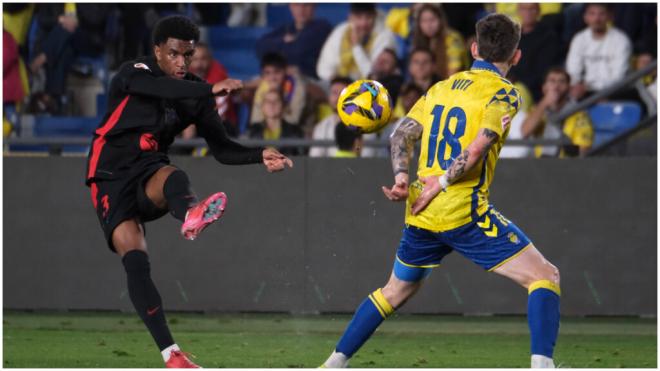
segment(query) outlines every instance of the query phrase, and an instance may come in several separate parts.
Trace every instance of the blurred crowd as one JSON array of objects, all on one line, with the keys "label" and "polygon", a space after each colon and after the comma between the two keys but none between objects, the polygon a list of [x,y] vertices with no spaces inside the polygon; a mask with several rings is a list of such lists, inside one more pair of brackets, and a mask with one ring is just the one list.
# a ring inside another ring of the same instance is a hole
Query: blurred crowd
[{"label": "blurred crowd", "polygon": [[[418,3],[382,9],[375,3],[351,3],[346,20],[334,26],[318,13],[314,4],[292,3],[288,5],[292,21],[269,31],[257,40],[253,57],[260,61],[260,74],[244,82],[246,88],[237,96],[216,98],[217,108],[231,136],[275,140],[290,138],[304,138],[335,141],[336,147],[280,148],[284,153],[317,157],[387,156],[387,148],[363,146],[362,142],[387,137],[393,125],[376,134],[360,135],[340,125],[335,106],[341,90],[356,79],[376,79],[386,87],[395,103],[392,121],[402,117],[431,85],[471,66],[475,22],[490,12],[505,13],[520,22],[522,61],[506,76],[522,92],[523,106],[512,124],[510,139],[568,137],[579,150],[570,153],[557,147],[506,147],[502,155],[512,157],[584,155],[593,145],[594,130],[589,115],[582,111],[575,113],[556,126],[546,124],[548,116],[615,83],[632,71],[643,68],[657,58],[657,5],[633,3],[612,4],[510,3]],[[115,71],[124,61],[152,53],[150,29],[160,17],[172,14],[185,14],[197,21],[203,31],[214,26],[245,27],[266,27],[266,4],[153,4],[69,3],[7,4],[3,4],[3,112],[5,137],[13,130],[11,115],[22,114],[79,115],[88,105],[71,98],[71,85],[79,83],[76,79],[99,78],[97,70]],[[231,73],[214,55],[209,42],[199,42],[189,70],[211,83],[230,77]],[[648,110],[648,96],[656,98],[655,73],[645,77],[646,92],[631,88],[619,92],[610,99],[638,102],[643,111]],[[247,107],[246,125],[240,124],[240,107]],[[195,131],[193,125],[182,134],[184,138],[195,138]],[[104,64],[99,68],[94,64],[100,58]],[[205,149],[200,147],[194,153],[205,154]],[[33,26],[37,30],[28,38]]]}]

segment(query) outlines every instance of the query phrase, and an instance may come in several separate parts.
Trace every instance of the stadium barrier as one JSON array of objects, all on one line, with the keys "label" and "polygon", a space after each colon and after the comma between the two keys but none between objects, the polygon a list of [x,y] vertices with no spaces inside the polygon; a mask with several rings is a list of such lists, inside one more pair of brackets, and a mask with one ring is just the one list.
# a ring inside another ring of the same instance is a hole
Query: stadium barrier
[{"label": "stadium barrier", "polygon": [[[404,204],[387,202],[379,186],[392,184],[391,168],[388,159],[318,159],[296,158],[293,170],[270,175],[260,166],[220,166],[211,158],[172,157],[173,163],[187,171],[199,196],[223,189],[229,196],[227,215],[191,243],[178,235],[179,223],[169,215],[146,226],[154,278],[169,310],[239,312],[244,311],[307,313],[330,312],[352,312],[364,297],[388,279],[403,225]],[[489,198],[501,213],[518,224],[561,272],[563,315],[656,315],[657,283],[657,187],[656,178],[657,158],[590,158],[578,160],[501,160]],[[84,186],[85,159],[56,157],[4,157],[4,308],[70,310],[84,309],[133,311],[125,287],[125,275],[120,260],[108,250],[91,203],[89,189]],[[425,287],[401,311],[407,313],[525,314],[527,292],[505,279],[486,272],[454,252],[431,275]]]}]

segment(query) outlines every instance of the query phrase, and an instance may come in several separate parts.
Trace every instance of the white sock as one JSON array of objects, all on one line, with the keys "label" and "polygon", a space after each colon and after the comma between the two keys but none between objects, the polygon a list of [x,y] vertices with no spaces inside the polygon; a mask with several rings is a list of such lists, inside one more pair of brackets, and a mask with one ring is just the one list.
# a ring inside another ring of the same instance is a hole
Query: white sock
[{"label": "white sock", "polygon": [[162,350],[161,353],[165,363],[166,362],[169,360],[172,351],[180,351],[180,349],[179,347],[176,343]]},{"label": "white sock", "polygon": [[323,365],[326,368],[346,368],[348,365],[349,358],[345,355],[344,354],[339,352],[333,351],[333,352]]},{"label": "white sock", "polygon": [[531,356],[531,368],[555,368],[555,366],[552,358],[547,357],[543,355],[533,354]]}]

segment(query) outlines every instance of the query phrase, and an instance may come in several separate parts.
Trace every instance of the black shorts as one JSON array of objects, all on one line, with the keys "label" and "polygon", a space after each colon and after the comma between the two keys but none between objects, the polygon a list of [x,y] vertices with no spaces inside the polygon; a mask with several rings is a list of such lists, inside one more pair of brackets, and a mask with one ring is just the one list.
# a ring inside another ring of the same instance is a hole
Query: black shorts
[{"label": "black shorts", "polygon": [[96,180],[90,184],[93,204],[106,239],[108,246],[112,251],[116,252],[112,240],[112,233],[119,224],[126,220],[137,218],[145,231],[143,223],[157,219],[166,214],[168,210],[158,208],[147,196],[145,190],[146,183],[153,174],[168,163],[163,162],[152,164],[140,171],[133,171],[130,176],[109,180]]}]

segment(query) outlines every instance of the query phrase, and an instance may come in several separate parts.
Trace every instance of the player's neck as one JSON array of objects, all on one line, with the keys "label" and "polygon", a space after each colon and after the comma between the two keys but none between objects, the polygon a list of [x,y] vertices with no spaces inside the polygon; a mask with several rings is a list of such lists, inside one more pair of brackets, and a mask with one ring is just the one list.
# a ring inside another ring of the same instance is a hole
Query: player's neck
[{"label": "player's neck", "polygon": [[506,77],[511,67],[511,65],[506,63],[492,63],[498,70],[500,73],[502,77]]}]

